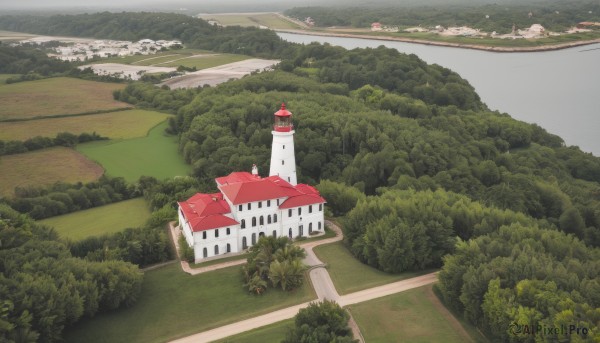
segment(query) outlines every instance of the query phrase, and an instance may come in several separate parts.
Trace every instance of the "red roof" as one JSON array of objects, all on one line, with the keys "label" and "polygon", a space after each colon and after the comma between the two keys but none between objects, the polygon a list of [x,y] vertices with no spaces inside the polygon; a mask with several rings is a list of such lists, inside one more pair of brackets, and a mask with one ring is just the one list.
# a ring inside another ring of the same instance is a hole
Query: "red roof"
[{"label": "red roof", "polygon": [[194,218],[188,221],[192,229],[192,231],[196,232],[225,227],[229,226],[238,225],[239,223],[233,219],[219,214],[215,214],[213,215],[209,215],[204,217],[200,217]]},{"label": "red roof", "polygon": [[[275,199],[279,198],[288,197],[299,194],[294,187],[282,179],[278,176],[273,176],[266,178],[255,177],[248,173],[252,178],[245,177],[237,174],[235,179],[245,179],[245,181],[240,181],[233,183],[222,184],[220,188],[224,195],[235,205],[245,203]],[[229,181],[233,180],[230,177]]]},{"label": "red roof", "polygon": [[254,181],[258,180],[261,178],[257,175],[253,175],[247,172],[233,172],[227,176],[221,177],[215,179],[218,185],[232,184],[236,183]]},{"label": "red roof", "polygon": [[274,113],[275,116],[282,117],[289,117],[293,114],[287,110],[285,104],[286,103],[282,103],[280,110]]},{"label": "red roof", "polygon": [[238,224],[236,221],[223,215],[224,214],[230,213],[230,207],[224,199],[222,193],[208,194],[197,193],[186,201],[178,203],[184,215],[194,232],[201,231]]},{"label": "red roof", "polygon": [[279,209],[286,209],[314,204],[318,204],[325,203],[325,201],[322,197],[317,194],[302,194],[289,198],[280,205]]}]

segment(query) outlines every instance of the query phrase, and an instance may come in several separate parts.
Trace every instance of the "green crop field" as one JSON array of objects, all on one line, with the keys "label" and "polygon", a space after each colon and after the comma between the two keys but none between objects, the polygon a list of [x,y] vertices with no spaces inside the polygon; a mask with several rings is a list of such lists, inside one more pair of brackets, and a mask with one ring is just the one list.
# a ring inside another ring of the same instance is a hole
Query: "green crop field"
[{"label": "green crop field", "polygon": [[170,63],[162,64],[159,66],[172,67],[177,67],[181,65],[188,67],[195,67],[198,69],[204,69],[218,66],[226,64],[240,61],[245,60],[251,57],[243,55],[227,54],[219,54],[217,55],[212,55],[192,57],[187,58],[175,61]]},{"label": "green crop field", "polygon": [[256,343],[275,342],[279,342],[284,339],[290,327],[294,326],[294,319],[289,319],[249,331],[220,340],[215,341],[214,343]]},{"label": "green crop field", "polygon": [[164,267],[146,272],[143,287],[136,304],[130,307],[109,312],[81,322],[66,331],[65,336],[66,342],[85,342],[89,343],[102,342],[164,342],[263,314],[316,299],[309,280],[299,289],[289,293],[272,288],[260,296],[253,295],[243,288],[239,266],[222,269],[194,276],[188,275],[182,271],[179,264],[171,264]]},{"label": "green crop field", "polygon": [[125,85],[121,84],[98,82],[62,77],[0,85],[0,120],[13,119],[28,119],[36,117],[85,113],[130,107],[131,105],[114,100],[112,92],[117,89],[123,89]]},{"label": "green crop field", "polygon": [[470,335],[455,317],[451,315],[439,301],[431,289],[431,285],[425,286],[373,300],[349,306],[349,309],[357,323],[366,342],[380,343],[395,342],[437,342],[456,343],[484,341],[483,337]]},{"label": "green crop field", "polygon": [[62,147],[57,147],[22,154],[12,155],[0,156],[0,195],[8,196],[12,195],[16,186],[39,185],[49,185],[59,181],[73,183],[81,181],[86,182],[92,181],[98,179],[104,172],[101,166],[94,162],[88,159],[83,155],[73,149]]},{"label": "green crop field", "polygon": [[69,214],[53,217],[38,222],[54,227],[61,237],[79,240],[91,236],[96,236],[108,233],[112,233],[121,231],[127,228],[141,227],[150,217],[150,212],[147,204],[143,198],[136,198],[86,210],[74,212]]},{"label": "green crop field", "polygon": [[177,138],[163,133],[168,124],[164,122],[150,130],[147,137],[124,140],[98,141],[78,145],[77,150],[103,166],[107,175],[115,177],[123,177],[130,182],[138,180],[140,176],[153,176],[159,179],[187,175],[191,169],[184,161],[178,152]]},{"label": "green crop field", "polygon": [[114,139],[125,139],[146,136],[149,130],[165,120],[170,115],[158,112],[134,109],[136,110],[131,110],[112,112],[99,114],[40,119],[23,121],[9,122],[0,122],[0,140],[25,140],[36,136],[49,137],[55,137],[58,132],[69,132],[75,134],[79,134],[85,132],[90,133],[95,132],[102,136]]},{"label": "green crop field", "polygon": [[356,259],[341,242],[329,244],[318,246],[313,249],[319,259],[328,265],[328,271],[337,290],[340,295],[346,294],[373,287],[422,275],[434,271],[428,270],[417,272],[409,272],[398,274],[389,274],[364,264]]}]

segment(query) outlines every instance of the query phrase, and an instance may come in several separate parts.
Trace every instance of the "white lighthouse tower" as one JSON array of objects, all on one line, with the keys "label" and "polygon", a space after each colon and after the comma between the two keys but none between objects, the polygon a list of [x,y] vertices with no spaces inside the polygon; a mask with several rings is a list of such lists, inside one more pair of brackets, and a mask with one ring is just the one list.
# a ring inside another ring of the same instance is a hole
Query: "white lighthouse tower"
[{"label": "white lighthouse tower", "polygon": [[295,186],[297,183],[293,133],[295,133],[291,119],[292,113],[285,109],[285,103],[282,103],[281,109],[274,114],[274,125],[272,133],[273,137],[270,171],[269,176],[278,175],[284,180]]}]

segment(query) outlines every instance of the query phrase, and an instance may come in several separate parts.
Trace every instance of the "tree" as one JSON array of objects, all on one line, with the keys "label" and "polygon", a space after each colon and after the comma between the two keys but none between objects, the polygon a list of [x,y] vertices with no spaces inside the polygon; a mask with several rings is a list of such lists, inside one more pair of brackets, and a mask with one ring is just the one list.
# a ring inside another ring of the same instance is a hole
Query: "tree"
[{"label": "tree", "polygon": [[348,325],[350,315],[336,303],[332,301],[327,300],[317,303],[311,303],[307,308],[301,309],[295,317],[294,323],[294,327],[287,332],[286,337],[282,342],[287,343],[307,342],[307,343],[354,342],[359,342],[352,339],[352,332]]}]

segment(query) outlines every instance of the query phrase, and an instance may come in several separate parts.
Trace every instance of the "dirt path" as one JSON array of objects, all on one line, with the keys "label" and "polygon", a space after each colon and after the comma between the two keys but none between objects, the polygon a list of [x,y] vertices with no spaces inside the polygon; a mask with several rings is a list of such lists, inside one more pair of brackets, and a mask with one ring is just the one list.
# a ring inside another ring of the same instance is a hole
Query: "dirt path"
[{"label": "dirt path", "polygon": [[440,301],[433,291],[432,284],[426,287],[426,295],[428,300],[430,300],[437,310],[451,325],[461,336],[464,342],[475,342],[472,338],[466,331],[460,323],[449,311]]}]

